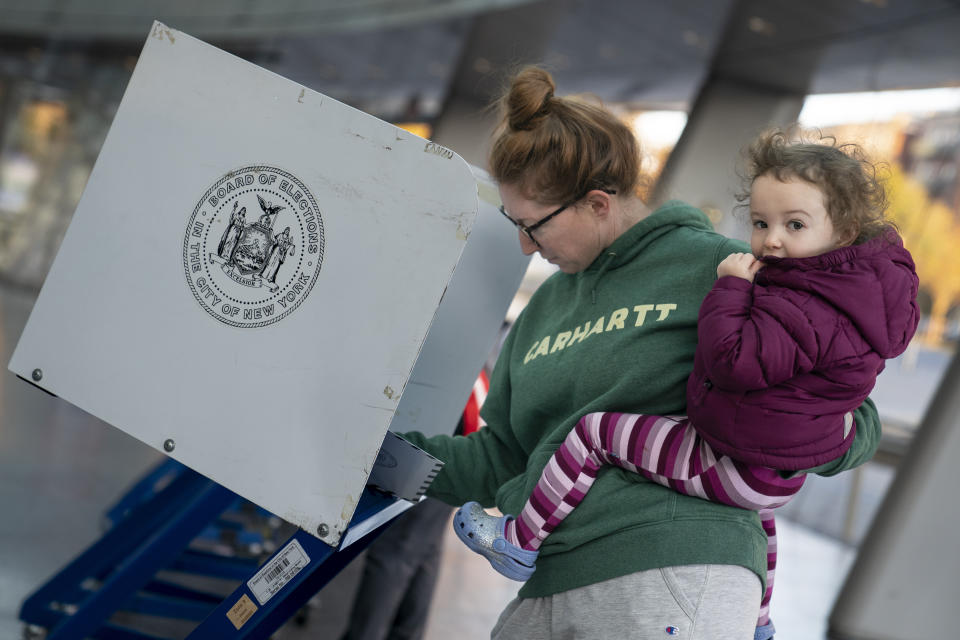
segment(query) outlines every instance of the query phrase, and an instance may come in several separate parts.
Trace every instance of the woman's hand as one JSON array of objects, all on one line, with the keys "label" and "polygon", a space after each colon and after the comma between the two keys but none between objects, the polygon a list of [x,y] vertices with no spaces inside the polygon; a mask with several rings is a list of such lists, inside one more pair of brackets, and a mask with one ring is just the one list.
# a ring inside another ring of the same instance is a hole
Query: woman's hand
[{"label": "woman's hand", "polygon": [[764,264],[750,253],[733,253],[728,256],[718,265],[717,270],[718,278],[725,276],[735,276],[746,280],[752,282],[755,275]]}]

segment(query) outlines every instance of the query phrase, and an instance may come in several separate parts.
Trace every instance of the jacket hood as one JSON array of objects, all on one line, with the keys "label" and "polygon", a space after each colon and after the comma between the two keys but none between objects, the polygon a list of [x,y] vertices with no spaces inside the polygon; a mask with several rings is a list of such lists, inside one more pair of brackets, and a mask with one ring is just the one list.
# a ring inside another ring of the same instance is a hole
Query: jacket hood
[{"label": "jacket hood", "polygon": [[621,234],[611,245],[604,250],[584,272],[607,271],[631,262],[634,257],[663,235],[679,227],[683,226],[713,231],[712,223],[702,211],[681,201],[673,200],[665,203]]},{"label": "jacket hood", "polygon": [[849,319],[871,347],[884,358],[892,358],[903,352],[917,328],[920,314],[916,299],[919,284],[912,258],[896,232],[890,229],[880,236],[862,244],[845,247],[817,256],[797,259],[768,257],[763,259],[765,266],[757,273],[757,283],[766,286],[782,286],[799,291],[810,291],[828,302]]}]

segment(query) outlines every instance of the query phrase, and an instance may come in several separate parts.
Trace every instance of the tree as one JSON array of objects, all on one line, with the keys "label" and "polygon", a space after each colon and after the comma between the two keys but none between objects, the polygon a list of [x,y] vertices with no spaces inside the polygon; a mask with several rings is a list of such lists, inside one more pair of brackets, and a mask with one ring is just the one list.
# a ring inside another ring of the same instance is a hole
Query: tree
[{"label": "tree", "polygon": [[906,247],[912,254],[916,264],[921,288],[929,295],[932,302],[928,324],[922,339],[929,344],[938,344],[942,342],[948,310],[960,301],[960,224],[955,213],[943,202],[931,200],[922,184],[907,175],[897,166],[893,166],[887,184],[890,205],[888,212],[890,218],[899,226]]}]

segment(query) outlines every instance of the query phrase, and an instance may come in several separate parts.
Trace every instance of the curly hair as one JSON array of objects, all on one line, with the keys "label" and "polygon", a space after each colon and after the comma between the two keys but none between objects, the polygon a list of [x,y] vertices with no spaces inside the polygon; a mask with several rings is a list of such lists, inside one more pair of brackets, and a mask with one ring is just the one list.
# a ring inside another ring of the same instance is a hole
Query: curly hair
[{"label": "curly hair", "polygon": [[759,176],[770,175],[781,181],[798,177],[820,189],[824,195],[825,206],[838,236],[855,238],[852,244],[858,244],[880,235],[888,228],[897,228],[885,215],[888,203],[883,181],[878,175],[878,165],[871,162],[859,145],[851,143],[838,144],[834,137],[822,135],[818,132],[803,132],[798,129],[790,130],[773,129],[765,132],[756,138],[745,151],[746,165],[740,192],[735,195],[740,208],[748,208],[752,184]]},{"label": "curly hair", "polygon": [[632,131],[614,115],[603,107],[578,97],[559,97],[554,95],[556,87],[550,73],[539,67],[527,66],[512,77],[509,86],[498,101],[500,121],[495,133],[488,159],[490,174],[500,183],[514,184],[535,200],[546,203],[564,202],[577,198],[592,189],[613,189],[620,193],[634,193],[640,185],[640,146]]}]

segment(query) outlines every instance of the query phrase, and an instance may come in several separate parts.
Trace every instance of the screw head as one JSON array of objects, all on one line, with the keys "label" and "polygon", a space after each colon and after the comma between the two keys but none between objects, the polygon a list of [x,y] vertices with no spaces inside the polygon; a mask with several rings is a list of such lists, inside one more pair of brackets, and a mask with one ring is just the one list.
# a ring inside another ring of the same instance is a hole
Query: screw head
[{"label": "screw head", "polygon": [[43,373],[41,369],[37,368],[32,371],[32,379],[37,382],[41,380],[43,376]]},{"label": "screw head", "polygon": [[174,451],[176,445],[174,439],[166,439],[163,444],[163,447],[166,452],[170,452]]},{"label": "screw head", "polygon": [[318,526],[317,531],[318,535],[322,538],[328,537],[329,532],[329,528],[327,524],[322,523]]}]

